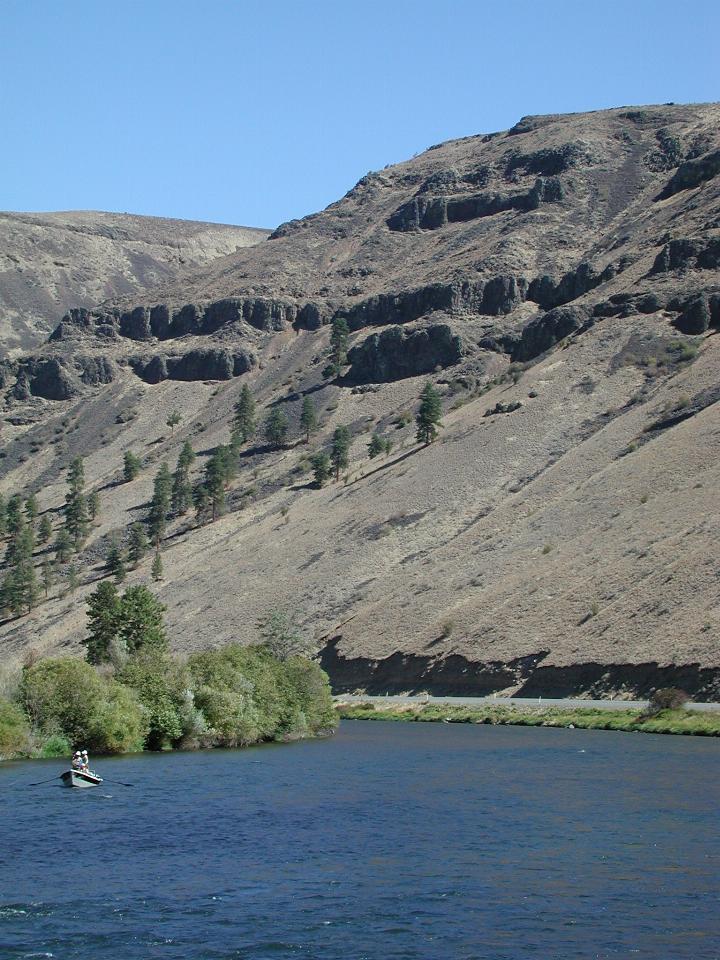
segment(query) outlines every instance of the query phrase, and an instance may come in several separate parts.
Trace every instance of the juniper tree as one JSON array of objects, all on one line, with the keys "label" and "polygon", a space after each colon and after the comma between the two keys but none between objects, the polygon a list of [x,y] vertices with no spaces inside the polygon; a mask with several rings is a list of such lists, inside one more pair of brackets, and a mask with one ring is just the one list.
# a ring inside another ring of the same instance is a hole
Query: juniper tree
[{"label": "juniper tree", "polygon": [[232,447],[236,451],[254,436],[256,427],[255,402],[248,384],[243,384],[238,400],[234,408],[234,415],[232,423],[231,442]]},{"label": "juniper tree", "polygon": [[129,482],[135,479],[139,474],[142,465],[140,460],[135,454],[130,451],[124,453],[123,464],[123,473],[125,481]]},{"label": "juniper tree", "polygon": [[173,476],[173,483],[171,499],[172,511],[177,515],[184,515],[192,504],[192,485],[190,479],[190,470],[195,459],[195,454],[189,440],[186,440],[179,454],[175,472]]},{"label": "juniper tree", "polygon": [[166,425],[171,428],[171,435],[174,435],[174,429],[181,421],[181,415],[177,409],[173,409],[166,421]]},{"label": "juniper tree", "polygon": [[55,559],[57,563],[66,563],[70,558],[73,546],[71,538],[65,527],[63,527],[58,531],[54,545]]},{"label": "juniper tree", "polygon": [[312,434],[316,432],[318,425],[318,418],[316,406],[310,397],[306,396],[303,400],[300,422],[302,428],[305,433],[305,440],[308,444]]},{"label": "juniper tree", "polygon": [[148,541],[142,524],[138,523],[134,523],[130,529],[128,549],[128,559],[133,569],[137,568],[147,552],[148,548]]},{"label": "juniper tree", "polygon": [[313,470],[316,485],[320,488],[324,485],[330,475],[331,463],[329,455],[325,452],[319,452],[310,457],[310,463]]},{"label": "juniper tree", "polygon": [[68,472],[68,484],[69,488],[66,498],[64,511],[65,515],[65,526],[73,542],[75,549],[79,550],[87,536],[88,530],[88,520],[86,499],[84,493],[84,465],[81,457],[77,457],[71,462]]},{"label": "juniper tree", "polygon": [[428,445],[437,437],[437,428],[440,423],[442,412],[442,408],[440,395],[430,382],[427,382],[421,394],[419,411],[416,417],[417,429],[416,437],[418,441]]},{"label": "juniper tree", "polygon": [[52,535],[52,522],[48,514],[44,514],[40,519],[38,526],[37,538],[39,544],[44,544],[48,543]]},{"label": "juniper tree", "polygon": [[334,432],[332,442],[330,457],[335,473],[335,480],[339,480],[340,471],[346,469],[349,463],[349,453],[351,438],[349,429],[345,426],[338,426]]},{"label": "juniper tree", "polygon": [[329,364],[323,372],[325,376],[334,377],[338,376],[347,362],[347,355],[350,331],[346,320],[342,317],[336,317],[332,322],[332,330],[330,338],[330,351]]},{"label": "juniper tree", "polygon": [[266,420],[264,429],[265,437],[270,445],[276,449],[281,447],[284,443],[286,439],[289,425],[287,417],[280,407],[275,406],[271,411]]}]

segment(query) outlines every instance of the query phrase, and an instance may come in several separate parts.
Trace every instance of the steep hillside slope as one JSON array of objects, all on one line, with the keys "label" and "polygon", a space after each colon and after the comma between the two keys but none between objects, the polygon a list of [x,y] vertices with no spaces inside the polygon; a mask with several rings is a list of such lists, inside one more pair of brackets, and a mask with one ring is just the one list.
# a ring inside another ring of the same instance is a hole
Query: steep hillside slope
[{"label": "steep hillside slope", "polygon": [[[100,493],[103,510],[77,563],[83,585],[71,596],[56,586],[31,614],[0,625],[0,643],[8,656],[78,644],[83,629],[84,597],[100,576],[108,538],[147,516],[154,473],[189,438],[198,452],[197,479],[214,448],[227,442],[233,407],[243,383],[249,383],[264,415],[277,406],[289,416],[290,440],[277,452],[258,439],[242,451],[224,516],[212,523],[172,517],[163,546],[165,580],[159,585],[176,647],[187,650],[255,636],[256,619],[275,609],[295,610],[338,690],[477,692],[508,690],[534,694],[645,693],[658,684],[677,683],[702,698],[720,696],[719,417],[720,233],[720,105],[623,108],[594,114],[524,119],[510,131],[452,142],[364,179],[344,198],[321,213],[278,229],[268,242],[238,252],[143,296],[70,311],[43,350],[5,363],[4,493],[34,489],[58,528],[65,469],[73,455],[85,455],[89,486]],[[340,481],[316,490],[307,461],[340,424],[351,427],[351,465]],[[418,446],[412,421],[420,390],[429,378],[443,394],[443,429],[435,444]],[[325,376],[331,318],[345,317],[352,333],[348,365],[338,379]],[[321,416],[320,432],[305,445],[298,423],[304,397],[313,398]],[[139,479],[122,483],[122,455],[130,449],[144,458]],[[370,460],[366,444],[373,432],[394,443],[390,455]],[[174,408],[183,418],[174,433],[163,425]],[[148,560],[129,579],[148,578]]]},{"label": "steep hillside slope", "polygon": [[89,307],[107,298],[126,294],[136,296],[155,285],[177,277],[192,267],[205,264],[265,239],[267,231],[224,225],[120,214],[82,211],[57,213],[0,213],[0,340],[3,350],[32,347],[44,340],[66,310],[72,307]]}]

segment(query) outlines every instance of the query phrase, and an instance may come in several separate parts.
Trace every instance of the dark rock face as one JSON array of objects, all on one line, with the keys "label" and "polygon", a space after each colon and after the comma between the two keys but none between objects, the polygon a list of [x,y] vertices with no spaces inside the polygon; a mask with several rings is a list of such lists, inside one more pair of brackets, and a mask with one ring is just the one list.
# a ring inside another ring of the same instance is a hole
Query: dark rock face
[{"label": "dark rock face", "polygon": [[527,298],[537,303],[545,309],[549,309],[569,303],[610,279],[623,269],[624,263],[617,266],[610,265],[599,273],[589,262],[583,262],[576,269],[565,274],[557,281],[549,275],[543,275],[530,283]]},{"label": "dark rock face", "polygon": [[523,330],[518,341],[512,345],[511,354],[513,360],[523,362],[533,359],[548,350],[565,337],[581,329],[588,321],[588,311],[581,307],[566,306],[553,309],[530,320]]},{"label": "dark rock face", "polygon": [[505,171],[506,176],[512,175],[515,171],[520,170],[527,174],[534,174],[544,176],[556,176],[577,165],[589,161],[588,151],[580,144],[568,143],[559,147],[543,149],[529,154],[518,153],[511,155],[506,164]]},{"label": "dark rock face", "polygon": [[656,258],[650,273],[651,275],[660,273],[692,268],[709,270],[720,268],[720,237],[702,237],[698,238],[681,238],[672,240],[666,244]]},{"label": "dark rock face", "polygon": [[463,347],[461,339],[447,324],[438,324],[415,330],[395,326],[370,336],[349,351],[348,358],[351,368],[346,380],[355,383],[387,382],[428,373],[439,367],[446,368],[456,363],[463,357]]},{"label": "dark rock face", "polygon": [[75,357],[75,364],[79,371],[80,379],[84,384],[93,386],[110,383],[114,380],[116,373],[116,367],[112,360],[106,357],[96,357],[84,356],[86,357]]},{"label": "dark rock face", "polygon": [[217,348],[192,350],[178,356],[155,355],[149,358],[132,358],[131,364],[136,374],[148,383],[155,384],[167,379],[186,381],[227,380],[249,371],[256,362],[254,355],[245,351],[233,351]]},{"label": "dark rock face", "polygon": [[321,316],[319,307],[315,304],[307,304],[298,310],[297,304],[272,298],[229,298],[213,302],[204,307],[196,304],[187,304],[174,311],[165,303],[149,308],[141,306],[127,312],[75,309],[68,311],[49,339],[55,342],[76,338],[84,332],[97,336],[114,337],[119,336],[136,341],[145,341],[153,339],[166,340],[191,335],[209,335],[226,326],[243,321],[261,331],[277,331],[294,322],[301,312],[311,323]]},{"label": "dark rock face", "polygon": [[720,174],[720,150],[716,150],[695,159],[689,160],[681,164],[662,192],[658,195],[657,200],[667,199],[683,190],[694,188]]},{"label": "dark rock face", "polygon": [[76,356],[71,359],[38,356],[25,358],[16,362],[5,362],[0,372],[0,385],[4,388],[11,385],[9,396],[16,400],[26,400],[33,396],[56,401],[68,400],[82,392],[83,385],[95,386],[112,382],[116,374],[116,366],[108,357]]},{"label": "dark rock face", "polygon": [[688,335],[698,335],[704,333],[711,327],[720,326],[720,294],[709,294],[701,293],[686,302],[680,315],[673,321],[673,325],[682,332]]},{"label": "dark rock face", "polygon": [[485,193],[457,197],[418,195],[400,207],[387,220],[388,228],[393,231],[411,231],[423,229],[435,230],[449,223],[465,222],[511,210],[526,212],[536,209],[543,202],[557,202],[563,198],[563,190],[559,180],[539,178],[531,190],[516,194],[506,195],[495,193]]}]

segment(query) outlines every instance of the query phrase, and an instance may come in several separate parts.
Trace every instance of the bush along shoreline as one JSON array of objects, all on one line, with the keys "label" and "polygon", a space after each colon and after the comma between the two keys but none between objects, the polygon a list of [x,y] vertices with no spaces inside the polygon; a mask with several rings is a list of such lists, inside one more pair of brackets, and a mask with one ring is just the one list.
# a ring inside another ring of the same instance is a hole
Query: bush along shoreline
[{"label": "bush along shoreline", "polygon": [[89,599],[89,627],[86,639],[87,658],[71,657],[30,658],[15,677],[5,677],[0,701],[0,759],[67,757],[80,745],[97,754],[129,753],[144,750],[240,747],[266,741],[280,742],[332,734],[338,723],[326,674],[303,654],[302,642],[286,616],[273,613],[261,630],[258,644],[245,647],[235,644],[182,657],[170,654],[163,622],[164,608],[145,586],[130,587],[121,596],[114,585],[104,580]]},{"label": "bush along shoreline", "polygon": [[699,712],[684,708],[682,703],[653,702],[652,697],[648,708],[640,713],[635,709],[609,711],[590,707],[586,708],[487,706],[454,706],[447,704],[431,704],[380,706],[371,703],[351,704],[336,703],[336,710],[340,719],[377,720],[408,722],[439,722],[607,730],[664,734],[706,736],[720,736],[720,713]]}]

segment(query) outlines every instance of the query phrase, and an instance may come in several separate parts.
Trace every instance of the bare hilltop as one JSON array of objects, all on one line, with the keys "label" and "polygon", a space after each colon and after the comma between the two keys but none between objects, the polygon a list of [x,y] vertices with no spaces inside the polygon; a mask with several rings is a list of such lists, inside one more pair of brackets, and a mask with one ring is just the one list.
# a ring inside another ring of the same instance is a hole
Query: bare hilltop
[{"label": "bare hilltop", "polygon": [[266,238],[268,231],[249,228],[135,215],[86,211],[51,213],[0,213],[0,343],[3,353],[35,347],[44,341],[57,324],[58,318],[71,307],[91,307],[107,298],[125,295],[138,296],[155,286],[184,274],[194,266],[203,265]]},{"label": "bare hilltop", "polygon": [[[176,649],[186,651],[257,638],[257,620],[279,610],[295,616],[338,691],[644,696],[656,686],[678,685],[701,700],[720,697],[720,379],[720,104],[667,105],[523,118],[512,129],[443,143],[406,162],[366,175],[346,196],[319,213],[281,225],[268,237],[203,232],[201,225],[154,226],[138,217],[132,242],[169,250],[173,236],[195,252],[132,274],[142,280],[123,287],[105,258],[94,261],[74,302],[62,297],[49,340],[3,360],[2,493],[36,495],[56,534],[61,527],[68,465],[83,456],[87,490],[99,494],[100,510],[78,555],[53,567],[53,582],[29,612],[0,623],[3,657],[80,647],[87,595],[107,573],[105,559],[112,540],[126,547],[132,523],[147,523],[155,476],[165,461],[172,472],[186,440],[197,451],[191,479],[201,485],[209,462],[229,442],[233,412],[244,384],[253,391],[261,428],[241,449],[218,516],[168,513],[162,540],[163,580],[156,582]],[[319,488],[309,462],[342,425],[351,433],[349,464]],[[418,396],[429,381],[442,397],[442,428],[429,446],[415,440]],[[7,347],[43,326],[13,308],[3,273],[0,277],[0,331]],[[340,370],[328,369],[331,333],[343,320],[350,333]],[[281,443],[266,442],[261,426],[272,412],[285,414],[289,431]],[[320,422],[308,441],[300,423],[303,402],[311,400]],[[142,461],[138,477],[125,482],[122,457],[130,451]],[[150,581],[150,555],[128,574],[128,582]],[[32,225],[42,246],[54,228],[49,214]],[[34,550],[37,568],[54,557],[52,541]],[[368,456],[372,436],[383,442],[381,456]],[[39,270],[28,247],[27,270]]]}]

